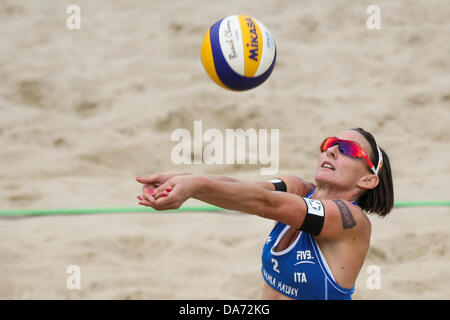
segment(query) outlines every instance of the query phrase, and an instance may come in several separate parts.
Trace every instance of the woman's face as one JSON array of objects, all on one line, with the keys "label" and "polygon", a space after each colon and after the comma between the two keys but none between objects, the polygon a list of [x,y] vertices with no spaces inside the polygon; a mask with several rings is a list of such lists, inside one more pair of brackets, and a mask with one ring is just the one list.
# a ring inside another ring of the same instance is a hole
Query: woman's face
[{"label": "woman's face", "polygon": [[[321,153],[318,159],[318,163],[315,180],[318,185],[328,185],[336,188],[352,190],[364,176],[372,174],[366,161],[362,158],[352,158],[341,153],[338,145],[336,145],[331,147],[327,150]],[[352,141],[356,143],[367,153],[370,158],[372,157],[372,151],[369,142],[359,133],[350,129],[349,131],[345,131],[337,135],[338,138]]]}]

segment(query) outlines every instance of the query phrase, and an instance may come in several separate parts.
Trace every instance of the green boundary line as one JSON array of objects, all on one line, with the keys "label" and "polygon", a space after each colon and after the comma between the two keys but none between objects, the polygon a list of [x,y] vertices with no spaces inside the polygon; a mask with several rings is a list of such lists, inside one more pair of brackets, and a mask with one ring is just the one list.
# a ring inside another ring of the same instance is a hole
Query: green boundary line
[{"label": "green boundary line", "polygon": [[[231,211],[219,207],[209,205],[211,206],[186,206],[175,209],[160,211],[147,207],[114,208],[69,209],[41,209],[19,210],[4,210],[0,211],[0,217],[25,216],[56,215],[66,215],[89,214],[125,213],[142,213],[157,212],[161,213],[172,212],[224,212]],[[450,206],[450,201],[412,201],[396,202],[393,206],[398,208],[407,207],[437,207]]]},{"label": "green boundary line", "polygon": [[403,202],[398,202],[394,203],[394,207],[437,207],[450,206],[450,201],[405,201]]},{"label": "green boundary line", "polygon": [[185,206],[178,209],[174,209],[159,211],[149,207],[140,207],[118,208],[96,208],[74,209],[41,209],[19,210],[10,210],[0,211],[0,218],[1,216],[46,215],[66,215],[89,214],[97,214],[120,213],[145,213],[156,212],[160,213],[173,212],[224,212],[229,210],[214,206]]}]

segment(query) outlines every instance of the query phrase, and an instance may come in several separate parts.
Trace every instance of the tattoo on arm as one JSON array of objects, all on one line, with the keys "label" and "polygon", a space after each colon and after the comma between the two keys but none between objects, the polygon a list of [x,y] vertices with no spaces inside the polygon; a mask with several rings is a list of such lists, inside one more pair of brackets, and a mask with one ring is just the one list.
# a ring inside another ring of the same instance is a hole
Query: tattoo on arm
[{"label": "tattoo on arm", "polygon": [[333,200],[336,204],[340,212],[341,217],[343,226],[343,229],[348,229],[353,227],[357,224],[356,223],[350,209],[348,207],[342,200]]}]

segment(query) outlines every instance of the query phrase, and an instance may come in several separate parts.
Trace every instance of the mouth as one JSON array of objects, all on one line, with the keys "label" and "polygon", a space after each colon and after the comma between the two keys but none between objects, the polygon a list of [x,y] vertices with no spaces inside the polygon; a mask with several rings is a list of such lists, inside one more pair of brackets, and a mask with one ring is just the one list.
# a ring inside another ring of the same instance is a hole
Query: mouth
[{"label": "mouth", "polygon": [[321,168],[330,169],[328,170],[333,170],[333,171],[335,170],[334,166],[330,163],[326,161],[322,163]]}]

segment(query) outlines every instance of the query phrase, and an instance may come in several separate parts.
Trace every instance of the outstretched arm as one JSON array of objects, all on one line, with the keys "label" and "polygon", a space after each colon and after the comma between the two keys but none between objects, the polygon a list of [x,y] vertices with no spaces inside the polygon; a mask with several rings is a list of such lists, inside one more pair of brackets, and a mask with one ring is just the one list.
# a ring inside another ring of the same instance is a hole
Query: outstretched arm
[{"label": "outstretched arm", "polygon": [[[180,176],[191,175],[186,172],[160,172],[151,175],[135,177],[137,181],[143,184],[143,196],[138,196],[139,200],[142,200],[144,194],[151,190],[155,189],[167,181],[176,176]],[[276,177],[285,183],[288,193],[293,193],[303,197],[310,192],[314,187],[314,184],[305,181],[293,175],[284,175]],[[259,187],[269,191],[275,191],[274,184],[266,180],[266,181],[247,182],[248,184]],[[209,175],[208,178],[219,181],[226,182],[234,182],[243,183],[240,180],[225,176],[215,176]]]},{"label": "outstretched arm", "polygon": [[[226,209],[244,212],[264,216],[268,216],[265,212],[269,210],[269,206],[268,202],[272,193],[282,193],[270,191],[253,184],[236,181],[221,181],[212,177],[204,176],[184,175],[173,177],[160,186],[148,193],[143,195],[140,204],[150,206],[158,210],[166,210],[180,207],[188,198],[194,198]],[[273,184],[267,182],[272,190],[274,190]]]},{"label": "outstretched arm", "polygon": [[[253,214],[287,224],[297,228],[301,228],[308,212],[308,206],[303,198],[291,193],[279,192],[272,192],[251,184],[240,182],[225,182],[202,176],[179,176],[171,179],[156,189],[153,195],[145,195],[145,200],[141,204],[150,206],[158,210],[179,208],[184,201],[191,197],[223,208]],[[321,200],[324,212],[324,220],[323,227],[320,233],[320,237],[334,239],[345,237],[365,223],[361,209],[347,201],[340,201],[339,205],[333,200]]]},{"label": "outstretched arm", "polygon": [[[281,180],[285,183],[286,187],[286,192],[295,194],[301,196],[306,196],[315,186],[314,184],[306,181],[296,176],[292,175],[282,175],[275,178]],[[261,187],[269,191],[275,191],[275,186],[268,180],[265,181],[249,182],[249,184]],[[236,179],[224,176],[208,176],[208,177],[219,181],[228,182],[243,182]]]}]

